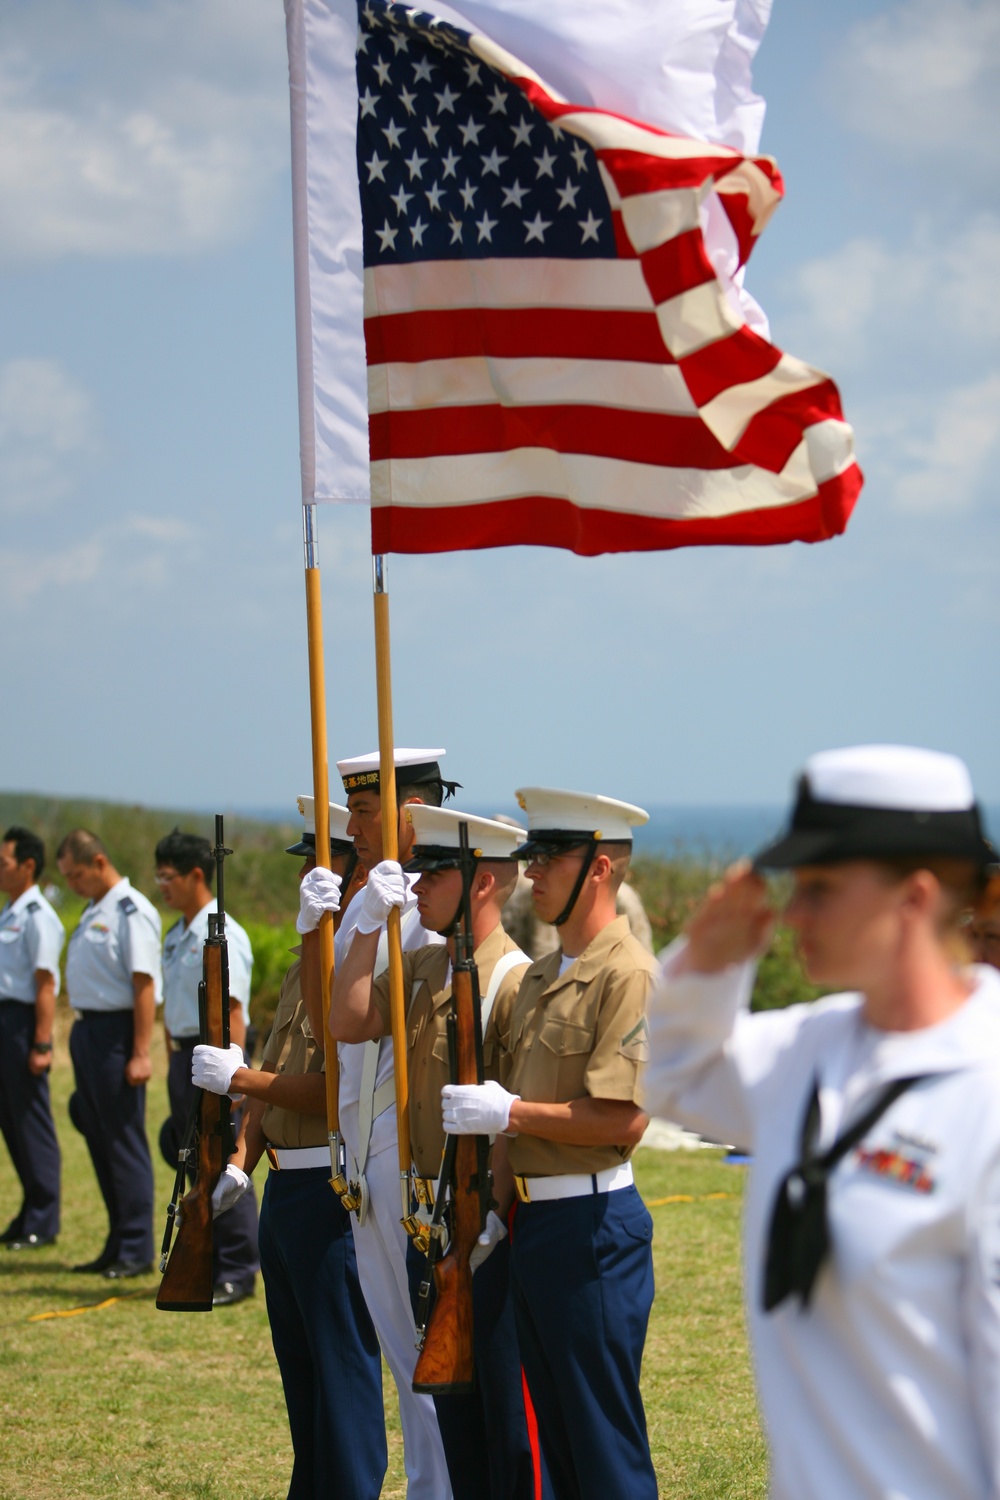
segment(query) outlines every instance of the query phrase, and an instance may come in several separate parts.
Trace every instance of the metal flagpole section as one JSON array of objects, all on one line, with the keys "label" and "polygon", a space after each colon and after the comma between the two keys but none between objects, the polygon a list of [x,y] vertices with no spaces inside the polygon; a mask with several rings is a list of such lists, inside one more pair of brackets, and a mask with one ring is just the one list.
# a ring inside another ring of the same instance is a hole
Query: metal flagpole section
[{"label": "metal flagpole section", "polygon": [[[394,758],[388,594],[386,590],[386,557],[377,553],[373,559],[373,579],[378,726],[379,733],[382,851],[384,859],[398,860],[398,815]],[[410,1212],[410,1136],[408,1112],[408,1077],[403,987],[400,911],[394,907],[388,918],[388,967],[391,1031],[393,1043],[402,1216],[406,1218]]]},{"label": "metal flagpole section", "polygon": [[[330,869],[329,788],[326,701],[322,623],[321,580],[319,564],[316,505],[310,502],[303,506],[306,605],[315,829],[315,864]],[[326,1103],[331,1164],[331,1187],[341,1173],[341,1147],[339,1129],[339,1073],[336,1047],[329,1035],[328,1025],[334,965],[333,913],[324,911],[319,926],[320,968],[322,991],[323,1045],[325,1056]]]}]

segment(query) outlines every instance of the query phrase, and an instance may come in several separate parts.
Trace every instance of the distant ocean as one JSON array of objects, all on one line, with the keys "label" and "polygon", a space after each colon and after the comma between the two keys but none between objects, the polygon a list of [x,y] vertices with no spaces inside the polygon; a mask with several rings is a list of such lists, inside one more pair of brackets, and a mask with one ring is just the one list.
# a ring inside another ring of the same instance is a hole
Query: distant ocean
[{"label": "distant ocean", "polygon": [[[650,822],[636,831],[635,854],[664,858],[731,860],[752,853],[783,829],[788,811],[786,806],[754,804],[709,804],[705,805],[662,805],[650,807]],[[287,811],[265,808],[244,808],[237,810],[262,820],[290,822]],[[1000,835],[1000,805],[992,804],[983,808],[988,830],[995,839]],[[515,807],[472,807],[468,810],[488,817],[503,812],[520,821],[524,815]]]}]

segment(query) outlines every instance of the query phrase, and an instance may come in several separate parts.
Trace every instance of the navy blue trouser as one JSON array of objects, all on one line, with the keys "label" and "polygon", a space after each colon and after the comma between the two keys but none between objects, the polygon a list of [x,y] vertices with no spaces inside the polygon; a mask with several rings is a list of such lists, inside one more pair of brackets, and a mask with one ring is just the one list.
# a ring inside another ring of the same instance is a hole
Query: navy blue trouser
[{"label": "navy blue trouser", "polygon": [[153,1261],[153,1178],[151,1158],[145,1132],[145,1085],[132,1086],[125,1080],[125,1066],[133,1052],[134,1012],[125,1010],[108,1012],[87,1011],[75,1022],[70,1035],[70,1051],[77,1089],[70,1101],[70,1118],[87,1143],[109,1218],[109,1230],[104,1252],[116,1259],[136,1263]]},{"label": "navy blue trouser", "polygon": [[[232,1282],[252,1282],[259,1267],[257,1236],[257,1204],[253,1184],[232,1208],[213,1221],[213,1283]],[[196,1091],[191,1079],[192,1054],[197,1038],[177,1040],[179,1050],[170,1052],[168,1067],[168,1092],[171,1114],[160,1140],[169,1140],[173,1145],[172,1155],[167,1159],[176,1171],[178,1149],[183,1137]],[[230,1112],[234,1141],[240,1129],[241,1110],[235,1106]]]},{"label": "navy blue trouser", "polygon": [[[472,1393],[433,1396],[455,1500],[533,1500],[537,1493],[549,1500],[552,1492],[544,1477],[538,1491],[524,1402],[520,1354],[515,1326],[509,1274],[510,1244],[508,1239],[497,1245],[473,1275],[473,1333],[476,1388]],[[414,1315],[418,1313],[419,1287],[427,1271],[427,1258],[409,1241],[407,1245],[407,1270]]]},{"label": "navy blue trouser", "polygon": [[22,1188],[22,1202],[10,1225],[13,1235],[22,1238],[32,1234],[47,1237],[58,1235],[60,1219],[60,1152],[51,1111],[48,1073],[36,1076],[29,1071],[28,1059],[35,1032],[35,1006],[15,1000],[0,1000],[0,1128]]},{"label": "navy blue trouser", "polygon": [[359,1284],[350,1217],[329,1185],[328,1167],[269,1172],[262,1199],[259,1226],[260,1261],[272,1338],[283,1386],[294,1453],[288,1500],[377,1500],[387,1465],[379,1344]]},{"label": "navy blue trouser", "polygon": [[642,1353],[654,1291],[651,1247],[653,1222],[634,1185],[621,1190],[549,1202],[521,1204],[515,1217],[511,1257],[513,1299],[521,1356],[537,1418],[542,1449],[557,1500],[657,1500],[657,1485],[650,1455],[639,1382]]}]

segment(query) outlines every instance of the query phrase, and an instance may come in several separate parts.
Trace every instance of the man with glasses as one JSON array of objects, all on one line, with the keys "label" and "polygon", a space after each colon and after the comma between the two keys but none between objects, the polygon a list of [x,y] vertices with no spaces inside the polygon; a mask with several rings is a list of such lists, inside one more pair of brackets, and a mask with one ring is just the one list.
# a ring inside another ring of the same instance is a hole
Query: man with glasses
[{"label": "man with glasses", "polygon": [[[175,1168],[195,1095],[191,1077],[192,1052],[199,1039],[198,987],[203,973],[203,950],[210,916],[219,910],[211,889],[216,865],[208,839],[175,829],[156,844],[156,879],[164,903],[181,915],[168,931],[163,944],[164,1022],[168,1051],[168,1093],[171,1113],[160,1132],[160,1150],[170,1166]],[[213,1305],[235,1305],[253,1294],[259,1263],[257,1244],[257,1206],[252,1187],[215,1226],[213,1238]],[[249,939],[243,928],[227,913],[225,925],[228,948],[231,1041],[245,1051],[253,958]],[[233,1134],[239,1131],[240,1109],[233,1110]]]},{"label": "man with glasses", "polygon": [[639,1387],[640,1365],[653,1294],[652,1221],[633,1183],[630,1157],[648,1122],[639,1102],[639,1074],[649,1052],[645,1007],[656,969],[652,958],[631,935],[627,918],[617,916],[615,899],[630,860],[633,827],[649,820],[641,809],[607,797],[534,787],[516,793],[530,830],[517,855],[527,862],[536,914],[559,931],[560,948],[529,967],[513,1006],[500,1082],[443,1088],[444,1124],[448,1134],[498,1134],[493,1153],[494,1191],[502,1218],[516,1193],[519,1201],[511,1250],[511,1274],[520,1350],[554,1493],[561,1500],[656,1500],[657,1490]]}]

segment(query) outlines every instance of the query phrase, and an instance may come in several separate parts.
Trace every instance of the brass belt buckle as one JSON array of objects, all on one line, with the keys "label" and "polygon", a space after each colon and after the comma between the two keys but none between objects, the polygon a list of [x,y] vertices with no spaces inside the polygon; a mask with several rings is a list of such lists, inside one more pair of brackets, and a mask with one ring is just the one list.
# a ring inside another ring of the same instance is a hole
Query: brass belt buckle
[{"label": "brass belt buckle", "polygon": [[280,1170],[280,1165],[277,1154],[277,1150],[269,1144],[265,1148],[270,1167],[274,1170]]},{"label": "brass belt buckle", "polygon": [[526,1177],[522,1175],[515,1175],[514,1179],[515,1187],[519,1200],[526,1203],[531,1201]]}]

